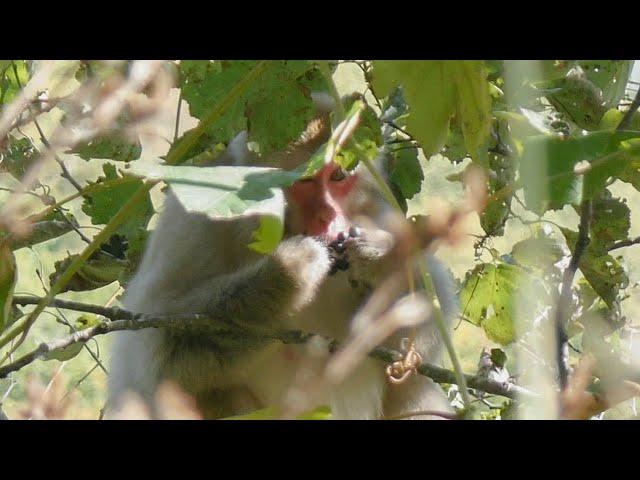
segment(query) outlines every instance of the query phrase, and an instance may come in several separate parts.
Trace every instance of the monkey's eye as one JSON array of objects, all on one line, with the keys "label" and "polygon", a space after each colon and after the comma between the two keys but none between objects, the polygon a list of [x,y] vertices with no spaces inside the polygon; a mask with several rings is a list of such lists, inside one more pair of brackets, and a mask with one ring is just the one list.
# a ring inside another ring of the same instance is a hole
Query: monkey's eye
[{"label": "monkey's eye", "polygon": [[339,167],[333,171],[330,177],[331,182],[332,181],[341,181],[347,178],[347,174],[345,170],[343,168]]}]

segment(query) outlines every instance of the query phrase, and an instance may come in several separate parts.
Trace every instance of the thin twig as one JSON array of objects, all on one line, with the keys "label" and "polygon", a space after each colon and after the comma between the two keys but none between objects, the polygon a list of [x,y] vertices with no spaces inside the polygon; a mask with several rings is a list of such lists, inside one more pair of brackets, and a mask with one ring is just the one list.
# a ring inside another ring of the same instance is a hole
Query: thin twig
[{"label": "thin twig", "polygon": [[640,237],[636,237],[635,239],[629,239],[616,242],[609,246],[608,251],[610,251],[621,248],[638,244],[640,243]]},{"label": "thin twig", "polygon": [[[135,314],[117,307],[106,307],[78,302],[59,299],[53,299],[47,306],[77,311],[91,313],[103,316],[111,320],[124,319],[135,319]],[[42,299],[41,297],[26,295],[15,295],[13,298],[13,304],[18,305],[37,305]]]}]

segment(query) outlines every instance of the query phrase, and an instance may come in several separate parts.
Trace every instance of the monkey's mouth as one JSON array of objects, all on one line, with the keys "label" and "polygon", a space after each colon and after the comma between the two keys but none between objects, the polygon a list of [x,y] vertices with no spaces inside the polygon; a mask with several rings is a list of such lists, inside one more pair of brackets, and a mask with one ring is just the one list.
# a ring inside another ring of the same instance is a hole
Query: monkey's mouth
[{"label": "monkey's mouth", "polygon": [[351,225],[343,218],[335,219],[329,224],[318,224],[310,226],[305,230],[304,234],[308,236],[312,236],[325,242],[330,243],[337,239],[339,233],[348,231]]}]

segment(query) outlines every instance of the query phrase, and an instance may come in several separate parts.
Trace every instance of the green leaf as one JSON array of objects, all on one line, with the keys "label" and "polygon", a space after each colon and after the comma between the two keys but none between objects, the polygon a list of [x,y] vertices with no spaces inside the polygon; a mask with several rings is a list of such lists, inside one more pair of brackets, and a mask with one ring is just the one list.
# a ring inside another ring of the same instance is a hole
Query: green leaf
[{"label": "green leaf", "polygon": [[397,87],[402,85],[404,96],[410,108],[410,113],[407,119],[407,129],[418,141],[428,157],[438,152],[446,142],[449,126],[449,122],[456,109],[456,84],[450,76],[446,61],[411,61],[382,60],[373,62],[373,86],[378,97],[384,97],[390,94]]},{"label": "green leaf", "polygon": [[[94,255],[85,262],[73,276],[61,292],[72,291],[85,291],[100,288],[118,280],[126,266],[126,262],[101,251],[97,251]],[[54,271],[49,277],[50,284],[53,285],[69,266],[79,255],[70,255],[66,258],[55,262],[54,267]]]},{"label": "green leaf", "polygon": [[97,325],[101,322],[97,315],[88,313],[84,313],[79,315],[74,323],[75,329],[78,330],[82,330],[93,327]]},{"label": "green leaf", "polygon": [[12,175],[16,180],[21,180],[27,171],[38,157],[39,153],[28,138],[23,138],[17,139],[11,136],[8,136],[9,141],[7,146],[0,150],[0,171],[5,171]]},{"label": "green leaf", "polygon": [[[636,137],[638,133],[628,132],[611,132],[602,131],[590,133],[581,137],[565,139],[561,137],[547,136],[539,136],[531,137],[524,142],[524,149],[520,164],[520,179],[527,179],[523,183],[526,204],[529,209],[537,213],[542,213],[549,209],[560,209],[566,204],[576,204],[581,202],[583,198],[588,199],[603,189],[609,177],[616,176],[625,169],[627,150],[623,141]],[[578,175],[573,171],[577,163],[586,161],[591,164],[584,175]]]},{"label": "green leaf", "polygon": [[[142,185],[142,181],[128,174],[122,176],[131,180],[89,193],[84,198],[81,210],[90,217],[93,225],[107,224],[138,189]],[[139,244],[146,238],[146,227],[153,213],[153,207],[148,192],[144,199],[137,204],[131,212],[128,219],[116,230],[116,234],[127,236],[130,248],[138,248]],[[116,172],[116,168],[113,164],[107,163],[102,166],[105,175],[98,178],[97,182],[104,182],[120,178]]]},{"label": "green leaf", "polygon": [[[599,296],[602,298],[609,308],[614,308],[616,298],[620,289],[625,288],[628,284],[628,278],[623,268],[618,261],[608,254],[603,252],[602,247],[594,243],[590,243],[581,258],[578,266],[586,279]],[[570,249],[573,253],[578,236],[578,233],[565,228],[561,228]]]},{"label": "green leaf", "polygon": [[617,198],[613,198],[606,189],[603,193],[593,200],[592,211],[592,218],[590,228],[590,245],[592,253],[597,253],[606,254],[610,246],[618,241],[627,239],[629,234],[630,224],[630,211],[624,199]]},{"label": "green leaf", "polygon": [[[5,60],[0,62],[0,105],[9,103],[15,99],[22,86],[26,85],[29,79],[29,71],[25,60]],[[19,77],[16,79],[15,73],[12,65],[12,61],[15,66]]]},{"label": "green leaf", "polygon": [[572,70],[563,78],[540,83],[537,86],[555,108],[569,118],[574,123],[585,130],[593,130],[597,128],[603,116],[607,109],[604,103],[601,90],[588,79],[584,73],[578,70]]},{"label": "green leaf", "polygon": [[344,120],[347,123],[354,115],[359,114],[359,121],[354,132],[346,143],[342,147],[335,156],[334,161],[347,170],[351,170],[357,166],[358,162],[363,156],[370,160],[375,159],[379,152],[379,148],[383,143],[380,121],[374,110],[358,98],[353,98],[345,102],[345,107],[348,111]]},{"label": "green leaf", "polygon": [[29,227],[30,231],[28,236],[23,237],[19,237],[12,242],[11,245],[12,250],[17,250],[21,248],[28,247],[56,238],[74,230],[74,226],[78,226],[74,220],[65,221],[59,220],[50,220],[32,223]]},{"label": "green leaf", "polygon": [[140,158],[142,147],[138,138],[133,141],[124,137],[120,132],[116,131],[106,132],[84,144],[81,144],[66,152],[67,153],[77,154],[81,158],[85,160],[90,160],[95,158],[108,159],[116,161],[129,162]]},{"label": "green leaf", "polygon": [[259,226],[253,234],[253,237],[255,241],[248,245],[249,248],[259,253],[266,254],[270,253],[275,250],[283,236],[284,230],[284,225],[279,219],[271,216],[261,216]]},{"label": "green leaf", "polygon": [[[514,159],[510,156],[506,156],[490,152],[487,156],[485,163],[485,168],[488,173],[488,193],[491,195],[513,184],[516,172],[514,164]],[[488,235],[498,236],[504,234],[504,226],[510,212],[510,207],[512,199],[511,194],[498,199],[490,201],[486,206],[480,216],[480,222],[483,229]]]},{"label": "green leaf", "polygon": [[15,258],[7,242],[0,242],[0,332],[4,330],[9,323],[12,306],[12,302],[14,290],[17,279],[17,268]]},{"label": "green leaf", "polygon": [[[250,142],[256,142],[260,155],[283,149],[299,137],[315,113],[310,94],[312,88],[320,88],[325,84],[314,62],[297,60],[292,61],[271,61],[258,80],[251,84],[228,105],[222,115],[205,129],[203,138],[190,149],[185,158],[200,154],[208,145],[220,143],[227,144],[239,131],[248,130]],[[234,87],[254,69],[259,62],[243,60],[239,61],[181,61],[180,66],[180,84],[183,98],[189,103],[191,114],[202,120],[227,97]]]},{"label": "green leaf", "polygon": [[474,160],[478,160],[477,151],[485,142],[489,134],[492,120],[491,113],[491,98],[489,94],[489,85],[486,79],[487,75],[483,61],[451,61],[447,63],[456,86],[456,92],[458,120],[461,126],[467,150]]},{"label": "green leaf", "polygon": [[42,358],[45,361],[54,360],[63,361],[67,361],[77,356],[81,351],[85,342],[78,342],[70,345],[59,350],[55,350],[45,353]]},{"label": "green leaf", "polygon": [[281,238],[284,226],[284,214],[285,200],[282,188],[289,186],[302,175],[302,171],[283,171],[278,169],[259,167],[224,167],[151,166],[144,167],[136,166],[131,170],[138,175],[163,180],[169,184],[177,198],[187,211],[203,213],[214,219],[245,216],[272,217],[262,221],[255,236],[256,242],[252,244],[252,248],[265,252],[277,245]]},{"label": "green leaf", "polygon": [[523,277],[521,268],[513,265],[503,264],[494,265],[485,263],[477,266],[467,277],[460,294],[460,302],[463,309],[463,313],[470,322],[483,328],[490,339],[504,345],[510,343],[515,340],[514,318],[516,293],[520,287]]},{"label": "green leaf", "polygon": [[391,171],[390,178],[393,183],[397,185],[405,199],[410,199],[420,191],[422,183],[424,179],[424,173],[418,157],[418,152],[417,148],[402,148],[391,152],[395,160],[393,170]]},{"label": "green leaf", "polygon": [[460,129],[457,125],[451,125],[447,137],[445,150],[443,154],[453,163],[459,163],[469,156],[467,149],[464,142],[464,138]]},{"label": "green leaf", "polygon": [[480,221],[482,229],[484,230],[486,234],[494,236],[500,236],[504,234],[504,224],[508,218],[509,212],[508,202],[504,201],[491,201],[485,207],[480,216]]},{"label": "green leaf", "polygon": [[561,247],[556,239],[545,236],[534,236],[518,242],[513,245],[511,254],[515,261],[519,264],[529,267],[539,268],[545,270],[562,259],[564,255]]},{"label": "green leaf", "polygon": [[466,149],[475,159],[477,149],[482,145],[488,136],[491,119],[490,110],[491,103],[484,62],[480,61],[373,61],[373,85],[378,96],[388,96],[397,86],[402,85],[405,98],[411,109],[407,121],[407,128],[418,140],[427,157],[437,153],[444,145],[447,139],[451,117],[457,113],[457,119],[460,123]]},{"label": "green leaf", "polygon": [[634,64],[634,60],[579,60],[578,63],[584,71],[588,79],[595,85],[602,90],[605,105],[609,108],[617,106],[620,101],[624,96],[626,87]]},{"label": "green leaf", "polygon": [[640,191],[640,139],[632,139],[622,143],[627,152],[623,156],[625,163],[625,168],[619,173],[618,178],[623,181],[632,184],[636,190]]}]

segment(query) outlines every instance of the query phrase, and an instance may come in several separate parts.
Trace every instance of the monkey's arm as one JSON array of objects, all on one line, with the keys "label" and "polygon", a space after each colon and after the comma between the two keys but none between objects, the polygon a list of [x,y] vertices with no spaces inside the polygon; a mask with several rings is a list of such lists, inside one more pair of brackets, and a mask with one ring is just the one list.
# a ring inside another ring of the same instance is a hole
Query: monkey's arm
[{"label": "monkey's arm", "polygon": [[212,276],[188,291],[180,300],[188,309],[193,310],[193,305],[203,305],[199,310],[223,321],[240,324],[255,323],[276,323],[287,314],[298,310],[314,298],[319,286],[324,279],[330,267],[330,262],[327,250],[321,243],[310,237],[297,236],[283,241],[273,254],[230,274]]}]

